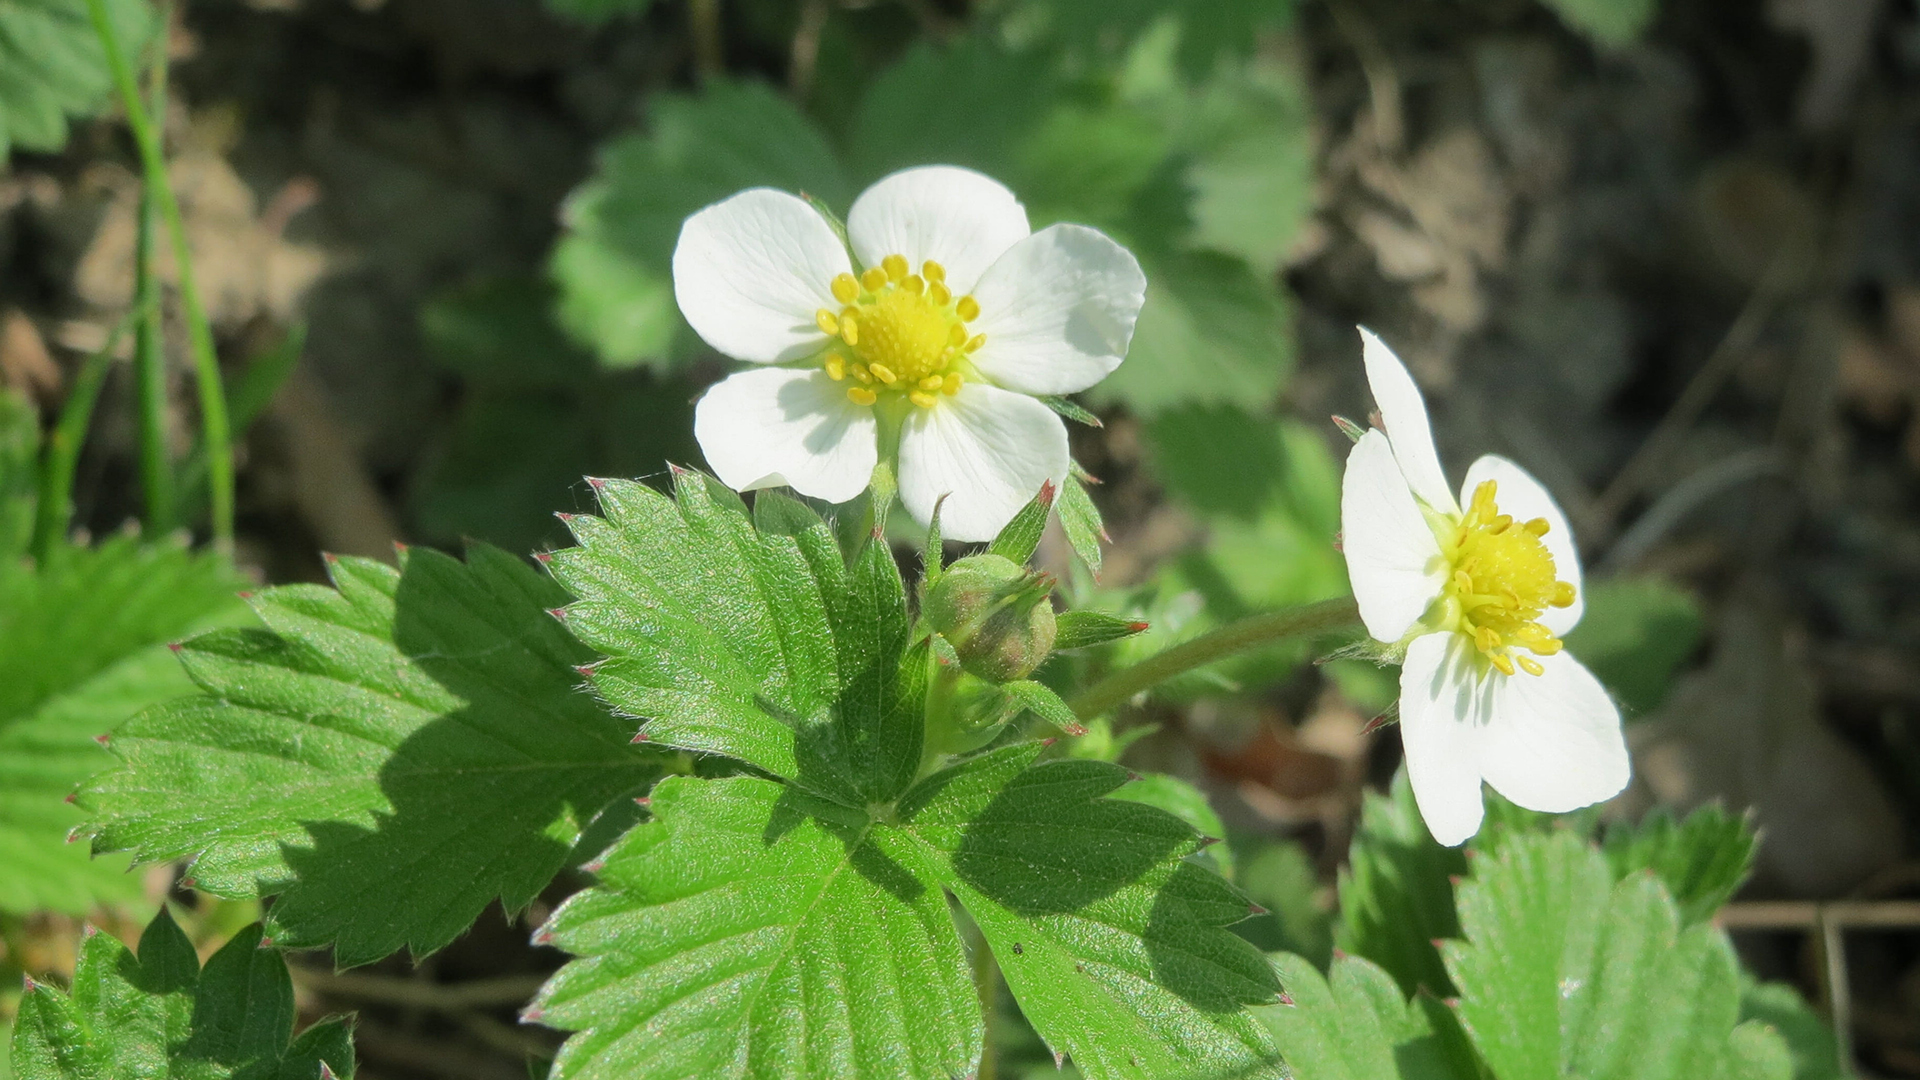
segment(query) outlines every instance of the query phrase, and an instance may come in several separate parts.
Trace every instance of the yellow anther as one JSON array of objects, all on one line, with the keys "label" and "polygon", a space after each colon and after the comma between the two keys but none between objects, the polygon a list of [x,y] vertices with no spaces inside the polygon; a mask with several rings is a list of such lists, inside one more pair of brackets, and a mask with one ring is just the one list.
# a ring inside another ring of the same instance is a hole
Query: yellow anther
[{"label": "yellow anther", "polygon": [[943,307],[952,300],[952,292],[944,283],[937,280],[929,279],[927,295],[936,306]]},{"label": "yellow anther", "polygon": [[924,279],[915,274],[904,279],[901,286],[908,291],[916,295],[921,295],[925,293],[927,285]]},{"label": "yellow anther", "polygon": [[826,372],[833,381],[842,381],[846,377],[847,367],[845,359],[838,354],[832,354],[827,357],[824,365]]},{"label": "yellow anther", "polygon": [[918,386],[920,389],[933,391],[938,390],[944,385],[944,380],[943,376],[936,374],[927,376],[919,381]]},{"label": "yellow anther", "polygon": [[939,283],[945,280],[946,271],[941,264],[933,260],[926,260],[922,266],[922,276],[929,282]]},{"label": "yellow anther", "polygon": [[964,347],[964,351],[970,353],[974,352],[984,345],[986,339],[984,335],[975,335],[966,342]]},{"label": "yellow anther", "polygon": [[1577,590],[1571,583],[1563,581],[1556,581],[1553,595],[1550,600],[1551,607],[1562,608],[1571,606],[1577,598]]},{"label": "yellow anther", "polygon": [[1548,531],[1544,518],[1520,523],[1497,507],[1497,482],[1488,479],[1476,486],[1465,512],[1458,519],[1452,539],[1442,546],[1450,564],[1445,594],[1449,625],[1470,640],[1489,665],[1506,675],[1544,673],[1535,657],[1555,655],[1563,645],[1539,620],[1548,607],[1564,607],[1573,603],[1576,591],[1573,584],[1559,580],[1552,555],[1539,538]]},{"label": "yellow anther", "polygon": [[957,348],[964,346],[968,336],[963,325],[956,323],[949,328],[948,340],[950,347]]},{"label": "yellow anther", "polygon": [[909,265],[904,257],[898,254],[887,255],[882,261],[881,267],[889,280],[897,283],[906,278],[909,272]]},{"label": "yellow anther", "polygon": [[842,315],[839,320],[839,330],[841,338],[849,345],[856,345],[859,340],[857,319],[849,315]]},{"label": "yellow anther", "polygon": [[891,385],[899,381],[897,376],[891,369],[880,363],[871,363],[869,368],[874,378],[883,383]]},{"label": "yellow anther", "polygon": [[951,372],[945,378],[942,389],[943,393],[949,396],[957,394],[963,383],[963,377],[957,372]]},{"label": "yellow anther", "polygon": [[822,332],[832,336],[837,336],[839,332],[839,318],[831,311],[823,308],[816,311],[816,322]]},{"label": "yellow anther", "polygon": [[1549,532],[1551,524],[1544,518],[1535,518],[1525,523],[1524,528],[1535,536],[1543,536]]},{"label": "yellow anther", "polygon": [[857,386],[848,388],[847,395],[850,401],[857,405],[864,406],[870,406],[876,403],[877,395],[873,390],[862,387]]},{"label": "yellow anther", "polygon": [[956,306],[955,313],[962,321],[972,321],[980,316],[980,308],[976,299],[969,294],[960,298]]},{"label": "yellow anther", "polygon": [[852,372],[857,381],[863,384],[871,384],[874,378],[864,365],[857,365],[852,368]]},{"label": "yellow anther", "polygon": [[860,282],[850,273],[843,272],[835,277],[832,281],[830,287],[833,296],[843,305],[852,304],[858,297],[860,290]]},{"label": "yellow anther", "polygon": [[1523,655],[1518,655],[1513,658],[1518,665],[1529,674],[1536,676],[1543,674],[1544,668],[1536,659]]},{"label": "yellow anther", "polygon": [[1510,676],[1514,674],[1515,670],[1514,659],[1506,653],[1493,653],[1488,655],[1488,660],[1504,674]]},{"label": "yellow anther", "polygon": [[929,408],[935,404],[938,399],[935,395],[922,391],[915,390],[909,394],[909,400],[914,404],[923,408]]},{"label": "yellow anther", "polygon": [[1564,643],[1560,639],[1549,637],[1542,641],[1530,644],[1529,648],[1536,654],[1544,656],[1558,654],[1564,647]]},{"label": "yellow anther", "polygon": [[864,271],[860,278],[860,284],[866,291],[871,292],[877,291],[886,285],[888,279],[886,271],[879,267],[871,267]]}]

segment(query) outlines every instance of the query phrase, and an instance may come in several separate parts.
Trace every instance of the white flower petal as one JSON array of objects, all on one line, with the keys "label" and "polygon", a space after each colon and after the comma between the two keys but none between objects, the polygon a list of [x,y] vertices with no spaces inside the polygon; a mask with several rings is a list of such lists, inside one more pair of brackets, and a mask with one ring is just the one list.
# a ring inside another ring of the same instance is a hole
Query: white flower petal
[{"label": "white flower petal", "polygon": [[938,261],[946,271],[948,285],[957,296],[967,294],[994,260],[1031,231],[1024,208],[1009,189],[979,172],[952,166],[928,166],[906,169],[882,178],[864,191],[851,206],[847,221],[849,239],[863,266],[877,266],[888,254],[902,254],[916,274],[925,260]]},{"label": "white flower petal", "polygon": [[971,357],[976,368],[999,385],[1028,394],[1065,394],[1088,388],[1116,369],[1126,354],[1144,298],[1146,279],[1134,255],[1096,229],[1077,225],[1053,225],[1015,244],[986,271],[973,291],[982,313],[969,329],[985,336],[985,344]]},{"label": "white flower petal", "polygon": [[1384,342],[1364,327],[1359,330],[1363,340],[1363,355],[1368,381],[1402,472],[1414,493],[1434,509],[1452,514],[1459,511],[1437,456],[1424,399],[1406,367]]},{"label": "white flower petal", "polygon": [[870,408],[855,405],[846,398],[844,384],[834,382],[822,370],[753,369],[732,376],[711,387],[696,405],[695,434],[716,477],[740,492],[785,484],[805,495],[836,503],[852,500],[867,486],[877,460],[876,421]]},{"label": "white flower petal", "polygon": [[1597,679],[1573,657],[1564,652],[1537,659],[1544,669],[1541,675],[1489,673],[1493,691],[1489,722],[1480,734],[1479,769],[1493,788],[1518,805],[1536,811],[1562,813],[1599,802],[1618,794],[1628,783],[1630,767],[1619,711]]},{"label": "white flower petal", "polygon": [[1064,483],[1070,463],[1064,423],[1045,405],[1029,397],[979,383],[967,383],[955,396],[943,397],[931,408],[914,408],[903,424],[899,458],[899,488],[902,502],[917,521],[927,522],[942,494],[950,496],[941,508],[941,528],[948,539],[972,542],[991,540],[1022,506],[1033,499],[1045,482]]},{"label": "white flower petal", "polygon": [[1497,455],[1485,455],[1474,462],[1467,475],[1462,491],[1461,503],[1467,503],[1480,483],[1490,479],[1497,481],[1496,502],[1501,512],[1522,522],[1543,517],[1550,527],[1541,539],[1554,560],[1557,577],[1575,586],[1575,602],[1567,608],[1548,608],[1538,621],[1557,636],[1572,630],[1583,615],[1585,595],[1582,571],[1574,536],[1567,518],[1544,485],[1511,460]]},{"label": "white flower petal", "polygon": [[1478,832],[1484,813],[1477,749],[1483,733],[1478,726],[1489,712],[1490,687],[1478,679],[1471,648],[1459,634],[1444,632],[1421,636],[1410,643],[1401,673],[1400,722],[1407,770],[1419,810],[1435,840],[1446,846],[1458,846]]},{"label": "white flower petal", "polygon": [[834,276],[852,269],[843,244],[821,215],[796,196],[765,187],[743,191],[695,213],[684,222],[672,259],[675,293],[680,309],[697,333],[718,352],[739,360],[766,363],[799,359],[816,351],[827,340],[815,321],[818,309],[840,309],[829,288]]},{"label": "white flower petal", "polygon": [[1350,451],[1342,484],[1342,544],[1351,583],[1364,624],[1372,637],[1383,642],[1397,642],[1440,594],[1447,578],[1440,548],[1398,466],[1386,435],[1369,430]]}]

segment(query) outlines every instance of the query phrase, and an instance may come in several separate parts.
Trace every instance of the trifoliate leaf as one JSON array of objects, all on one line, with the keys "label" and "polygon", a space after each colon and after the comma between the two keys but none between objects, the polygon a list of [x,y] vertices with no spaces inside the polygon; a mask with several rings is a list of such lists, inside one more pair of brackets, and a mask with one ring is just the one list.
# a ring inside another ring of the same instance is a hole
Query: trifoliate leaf
[{"label": "trifoliate leaf", "polygon": [[1478,860],[1473,877],[1459,888],[1459,913],[1466,940],[1442,943],[1446,964],[1459,991],[1458,1013],[1496,1078],[1577,1076],[1593,1080],[1695,1080],[1789,1080],[1791,1061],[1778,1035],[1758,1023],[1740,1024],[1740,981],[1737,961],[1724,934],[1707,924],[1683,928],[1676,908],[1656,876],[1639,872],[1616,883],[1602,853],[1569,832],[1514,835],[1496,855]]},{"label": "trifoliate leaf", "polygon": [[[68,139],[68,119],[94,115],[107,104],[114,82],[85,0],[0,0],[0,164],[12,148],[45,152],[62,150]],[[137,58],[155,26],[152,10],[145,0],[107,0],[107,10],[123,55]]]},{"label": "trifoliate leaf", "polygon": [[595,177],[571,195],[563,212],[569,235],[557,250],[551,269],[561,291],[560,318],[567,331],[612,367],[665,363],[672,339],[692,340],[673,308],[669,259],[683,220],[694,211],[746,188],[762,185],[811,195],[844,210],[852,196],[838,160],[818,128],[783,97],[763,85],[714,82],[696,95],[655,97],[647,130],[617,139],[603,148]]},{"label": "trifoliate leaf", "polygon": [[1200,252],[1147,260],[1148,291],[1126,362],[1085,396],[1098,402],[1119,401],[1143,416],[1188,403],[1259,406],[1273,399],[1293,364],[1289,310],[1272,284],[1259,279],[1243,262],[1224,255]]},{"label": "trifoliate leaf", "polygon": [[1658,0],[1542,0],[1571,28],[1582,33],[1602,45],[1618,47],[1630,44],[1646,29],[1658,11]]},{"label": "trifoliate leaf", "polygon": [[270,913],[275,941],[292,946],[333,945],[339,964],[363,964],[406,946],[418,955],[450,942],[496,897],[510,911],[525,905],[561,870],[583,829],[616,797],[634,794],[657,772],[648,752],[629,745],[633,725],[608,714],[582,691],[575,667],[592,658],[549,614],[566,596],[534,570],[494,548],[475,546],[466,564],[424,548],[405,553],[400,571],[370,560],[340,558],[330,567],[336,589],[299,585],[264,590],[251,600],[266,628],[217,631],[186,642],[180,655],[203,694],[148,710],[114,735],[121,768],[95,779],[81,795],[94,820],[96,850],[130,850],[147,861],[193,856],[197,887],[223,897],[282,894]]},{"label": "trifoliate leaf", "polygon": [[113,763],[95,740],[144,708],[193,690],[165,646],[168,641],[244,612],[234,594],[243,584],[223,558],[192,554],[179,545],[145,546],[121,536],[92,549],[57,546],[41,568],[12,559],[0,560],[0,868],[0,912],[24,912],[44,908],[79,914],[102,902],[139,900],[143,889],[124,858],[90,860],[85,845],[68,843],[68,834],[85,816],[66,802],[76,785]]},{"label": "trifoliate leaf", "polygon": [[142,935],[137,955],[106,933],[90,933],[83,943],[70,995],[40,984],[24,995],[12,1041],[13,1064],[19,1080],[117,1080],[135,1077],[178,1077],[184,1080],[350,1080],[354,1070],[350,1023],[340,1019],[324,1020],[292,1039],[296,1015],[293,985],[281,953],[265,946],[259,925],[245,929],[201,967],[193,945],[164,908]]},{"label": "trifoliate leaf", "polygon": [[1362,958],[1344,957],[1335,960],[1327,977],[1302,957],[1280,953],[1273,961],[1292,1003],[1265,1007],[1257,1012],[1268,1025],[1297,1080],[1478,1080],[1479,1072],[1471,1048],[1464,1044],[1456,1024],[1430,995],[1408,1002],[1391,976]]},{"label": "trifoliate leaf", "polygon": [[1758,840],[1747,818],[1730,814],[1716,804],[1700,807],[1678,823],[1664,808],[1653,811],[1636,826],[1614,826],[1607,833],[1603,850],[1617,878],[1649,869],[1659,876],[1688,925],[1708,921],[1744,882],[1751,871]]},{"label": "trifoliate leaf", "polygon": [[1021,145],[1051,109],[1058,93],[1058,78],[1048,56],[1037,52],[1011,52],[984,38],[974,36],[948,48],[918,43],[869,84],[852,122],[851,161],[858,175],[869,182],[902,167],[938,163],[961,165],[982,171],[1023,192],[1012,173]]},{"label": "trifoliate leaf", "polygon": [[1567,650],[1584,662],[1620,702],[1630,718],[1647,715],[1665,700],[1679,668],[1692,656],[1701,639],[1704,620],[1697,601],[1690,594],[1656,577],[1597,582],[1588,589],[1586,610],[1579,625],[1566,636]]},{"label": "trifoliate leaf", "polygon": [[633,481],[596,482],[602,517],[575,517],[568,522],[581,546],[552,555],[553,574],[581,600],[567,609],[568,626],[580,640],[608,657],[593,667],[592,685],[616,711],[646,721],[641,734],[656,745],[726,755],[791,780],[812,793],[858,806],[899,796],[919,763],[924,707],[899,675],[909,630],[902,579],[884,543],[866,543],[848,566],[828,526],[804,505],[773,492],[756,495],[757,526],[736,495],[699,472],[677,472],[672,499]]},{"label": "trifoliate leaf", "polygon": [[1371,960],[1392,975],[1408,996],[1421,987],[1445,997],[1454,989],[1433,941],[1459,935],[1460,924],[1455,912],[1452,879],[1467,872],[1466,856],[1459,850],[1442,847],[1432,837],[1421,818],[1403,768],[1395,777],[1390,797],[1366,793],[1359,830],[1351,846],[1349,867],[1342,871],[1339,884],[1341,924],[1335,939],[1341,949]]},{"label": "trifoliate leaf", "polygon": [[608,855],[599,885],[564,904],[547,928],[555,943],[581,957],[557,974],[533,1006],[542,1021],[577,1032],[553,1066],[555,1078],[816,1077],[836,1080],[946,1078],[973,1074],[982,1044],[981,1011],[946,894],[955,893],[985,933],[1013,991],[1038,1032],[1090,1079],[1279,1075],[1270,1042],[1242,1005],[1273,998],[1275,983],[1262,957],[1221,927],[1246,915],[1247,902],[1217,878],[1182,860],[1199,846],[1192,829],[1155,808],[1100,798],[1125,782],[1124,770],[1098,762],[1033,765],[1037,744],[991,752],[925,779],[897,802],[862,810],[827,802],[771,780],[669,778],[652,796],[653,821],[634,830]]}]

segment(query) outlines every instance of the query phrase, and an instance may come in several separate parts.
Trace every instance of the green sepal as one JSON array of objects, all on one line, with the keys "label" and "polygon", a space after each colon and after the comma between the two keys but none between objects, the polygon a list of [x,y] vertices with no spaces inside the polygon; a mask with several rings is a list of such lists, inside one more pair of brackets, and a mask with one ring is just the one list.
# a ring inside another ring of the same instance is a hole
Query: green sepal
[{"label": "green sepal", "polygon": [[1076,475],[1069,476],[1062,486],[1059,499],[1058,514],[1064,531],[1075,553],[1096,577],[1099,573],[1102,561],[1101,543],[1105,538],[1105,528],[1101,515],[1084,486],[1076,465]]},{"label": "green sepal", "polygon": [[1016,564],[1025,565],[1037,549],[1056,499],[1057,490],[1052,481],[1046,481],[1041,487],[1035,497],[1019,510],[998,533],[989,547],[989,553],[1003,557]]},{"label": "green sepal", "polygon": [[1073,737],[1084,735],[1087,730],[1070,706],[1054,691],[1042,683],[1031,680],[1020,680],[1003,684],[1002,688],[1021,710],[1031,712],[1066,735]]},{"label": "green sepal", "polygon": [[1066,398],[1058,395],[1040,395],[1037,399],[1063,418],[1095,428],[1103,428],[1104,424],[1097,415]]},{"label": "green sepal", "polygon": [[1058,615],[1056,621],[1057,630],[1054,648],[1056,652],[1089,648],[1125,638],[1142,632],[1150,628],[1147,623],[1093,611],[1068,611]]}]

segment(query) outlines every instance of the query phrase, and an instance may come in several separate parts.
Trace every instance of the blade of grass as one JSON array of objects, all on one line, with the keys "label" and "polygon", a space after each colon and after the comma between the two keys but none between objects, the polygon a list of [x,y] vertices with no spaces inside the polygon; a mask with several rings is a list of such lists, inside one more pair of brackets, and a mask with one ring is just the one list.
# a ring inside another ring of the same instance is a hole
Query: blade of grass
[{"label": "blade of grass", "polygon": [[78,462],[95,407],[115,350],[136,314],[131,313],[112,330],[105,344],[85,361],[45,446],[33,544],[33,556],[43,563],[68,532],[72,511],[72,490]]},{"label": "blade of grass", "polygon": [[[136,253],[136,306],[142,315],[136,327],[135,363],[140,439],[141,471],[148,535],[160,535],[173,529],[177,523],[172,466],[167,452],[167,408],[164,324],[155,263],[154,243],[159,224],[158,197],[152,185],[143,185]],[[149,114],[160,117],[166,116],[168,53],[166,47],[155,48],[148,73]],[[166,26],[170,14],[163,4],[160,25]]]},{"label": "blade of grass", "polygon": [[88,8],[122,98],[128,123],[140,153],[145,184],[154,194],[170,237],[177,270],[180,300],[187,324],[196,373],[205,444],[207,448],[212,530],[216,549],[227,552],[232,550],[234,514],[234,481],[230,430],[223,385],[211,330],[195,284],[191,254],[177,198],[169,181],[158,131],[142,99],[134,72],[115,35],[103,0],[88,0]]}]

